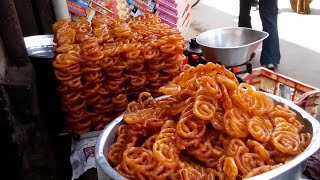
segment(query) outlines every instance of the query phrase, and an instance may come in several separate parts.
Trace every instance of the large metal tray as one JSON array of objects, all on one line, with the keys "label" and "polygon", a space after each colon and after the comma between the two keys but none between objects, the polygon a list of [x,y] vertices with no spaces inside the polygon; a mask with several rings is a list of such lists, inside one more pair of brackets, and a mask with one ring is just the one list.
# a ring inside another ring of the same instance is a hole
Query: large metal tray
[{"label": "large metal tray", "polygon": [[[287,104],[291,110],[296,111],[298,120],[305,126],[303,131],[308,132],[312,135],[312,139],[310,144],[307,149],[298,156],[286,164],[275,169],[257,176],[247,179],[250,180],[264,180],[268,179],[277,180],[290,180],[301,179],[301,175],[305,167],[305,163],[308,158],[320,148],[320,123],[309,114],[299,107],[292,102],[278,96],[273,95],[268,93],[264,93],[268,96],[275,101],[276,104]],[[112,179],[119,180],[126,179],[121,176],[113,169],[109,163],[105,154],[107,154],[109,149],[110,145],[114,143],[116,139],[116,129],[120,124],[124,123],[122,115],[115,119],[103,130],[98,139],[95,151],[96,160],[98,165],[106,175]],[[168,96],[160,97],[161,98],[165,98]]]}]

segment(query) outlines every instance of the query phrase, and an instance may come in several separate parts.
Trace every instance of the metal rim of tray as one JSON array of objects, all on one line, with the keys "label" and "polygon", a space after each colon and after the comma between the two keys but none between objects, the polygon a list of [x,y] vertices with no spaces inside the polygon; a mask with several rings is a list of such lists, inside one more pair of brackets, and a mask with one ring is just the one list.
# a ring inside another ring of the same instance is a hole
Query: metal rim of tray
[{"label": "metal rim of tray", "polygon": [[[300,164],[317,151],[320,147],[320,123],[308,113],[292,102],[287,100],[283,98],[269,93],[265,93],[268,97],[277,102],[288,105],[292,109],[296,111],[300,114],[302,118],[309,121],[312,126],[312,130],[313,134],[311,142],[309,146],[300,154],[295,158],[291,160],[287,163],[279,167],[267,172],[247,179],[249,180],[272,179],[285,172],[286,172]],[[107,126],[105,128],[100,135],[98,139],[97,144],[95,148],[95,155],[98,166],[102,169],[103,172],[113,179],[119,179],[124,180],[125,178],[119,174],[111,167],[106,158],[104,154],[104,149],[105,143],[110,133],[114,126],[123,120],[123,114],[115,119]],[[156,99],[166,98],[170,96],[164,96]]]},{"label": "metal rim of tray", "polygon": [[54,36],[50,34],[46,34],[48,35],[37,35],[24,37],[24,41],[29,57],[44,58],[53,58],[54,56],[54,46],[57,45],[53,42]]}]

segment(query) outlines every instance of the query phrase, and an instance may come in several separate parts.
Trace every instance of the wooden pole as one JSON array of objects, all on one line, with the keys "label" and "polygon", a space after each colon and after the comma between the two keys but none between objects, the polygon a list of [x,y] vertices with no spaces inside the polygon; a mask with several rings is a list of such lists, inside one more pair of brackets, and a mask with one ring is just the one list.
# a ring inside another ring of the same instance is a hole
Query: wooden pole
[{"label": "wooden pole", "polygon": [[9,58],[7,64],[9,66],[14,66],[19,67],[23,66],[27,63],[29,62],[27,51],[25,47],[23,36],[23,35],[20,24],[17,14],[14,2],[11,0],[3,0],[2,2],[1,0],[0,11],[0,28],[1,26],[0,34],[2,38],[4,47],[5,47],[6,53]]},{"label": "wooden pole", "polygon": [[69,19],[70,17],[70,15],[68,9],[66,0],[52,0],[53,5],[56,19],[57,21],[61,19]]}]

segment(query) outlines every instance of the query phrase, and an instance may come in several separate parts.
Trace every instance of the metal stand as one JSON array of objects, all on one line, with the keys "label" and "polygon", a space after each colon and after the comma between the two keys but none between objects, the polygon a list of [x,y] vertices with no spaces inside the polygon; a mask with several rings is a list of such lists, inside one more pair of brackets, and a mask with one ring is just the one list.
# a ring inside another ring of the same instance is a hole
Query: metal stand
[{"label": "metal stand", "polygon": [[[188,50],[185,51],[184,54],[188,59],[188,64],[191,66],[196,66],[199,64],[206,64],[207,62],[204,57],[199,45],[196,41],[195,39],[191,39],[186,45]],[[225,67],[228,69],[233,73],[235,74],[237,79],[239,83],[241,83],[245,82],[243,79],[236,75],[238,75],[248,73],[252,74],[252,65],[251,60],[255,57],[255,53],[253,53],[248,61],[243,64],[235,66]],[[246,66],[245,70],[241,71],[235,71],[235,68],[239,67],[243,67],[241,66]],[[223,65],[221,62],[218,62],[218,64]]]}]

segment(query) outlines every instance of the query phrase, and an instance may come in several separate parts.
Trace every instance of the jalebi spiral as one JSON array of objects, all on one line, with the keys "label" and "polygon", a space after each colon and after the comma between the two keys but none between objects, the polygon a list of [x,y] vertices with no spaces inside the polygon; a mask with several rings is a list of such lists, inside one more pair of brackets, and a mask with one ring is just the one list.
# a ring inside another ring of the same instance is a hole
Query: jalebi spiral
[{"label": "jalebi spiral", "polygon": [[[166,84],[183,71],[181,65],[185,57],[182,52],[186,49],[184,43],[184,39],[179,31],[161,23],[159,18],[155,15],[151,14],[144,14],[128,20],[117,19],[113,19],[106,16],[97,15],[92,19],[91,23],[82,18],[77,23],[70,20],[60,20],[53,25],[56,58],[53,64],[56,72],[56,77],[60,84],[59,90],[62,97],[62,103],[63,109],[66,113],[67,125],[67,130],[71,133],[82,134],[92,130],[101,130],[113,119],[125,111],[129,102],[136,100],[141,92],[150,92],[154,98],[162,94],[157,89]],[[155,120],[148,120],[148,126],[161,126],[164,124],[163,120],[159,121]]]},{"label": "jalebi spiral", "polygon": [[[128,179],[233,179],[249,178],[271,170],[284,164],[303,152],[310,145],[311,135],[303,131],[304,127],[297,118],[295,113],[286,106],[276,104],[263,93],[255,91],[247,84],[238,84],[234,75],[222,66],[211,63],[205,65],[199,65],[195,67],[186,66],[183,72],[166,85],[161,87],[158,91],[173,97],[155,100],[150,93],[141,93],[137,101],[129,103],[123,119],[128,129],[127,134],[118,134],[118,138],[113,146],[109,150],[109,161],[115,165],[115,170],[121,175]],[[123,136],[137,137],[138,142],[133,144],[131,139],[125,140],[130,144],[126,146],[120,143]],[[113,158],[122,153],[122,160],[115,163]],[[162,46],[161,51],[169,52],[172,46]],[[151,72],[154,80],[158,78],[157,72]],[[154,48],[156,44],[149,43]],[[155,52],[143,55],[151,55]],[[134,27],[139,29],[138,24]]]}]

